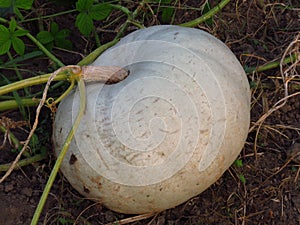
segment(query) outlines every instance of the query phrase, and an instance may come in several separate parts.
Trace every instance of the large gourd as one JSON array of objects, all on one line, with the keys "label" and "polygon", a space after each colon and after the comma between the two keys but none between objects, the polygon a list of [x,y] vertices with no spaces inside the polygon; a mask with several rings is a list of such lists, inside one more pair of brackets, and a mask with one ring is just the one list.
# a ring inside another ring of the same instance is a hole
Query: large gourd
[{"label": "large gourd", "polygon": [[[97,66],[120,66],[130,70],[130,75],[124,80],[116,84],[107,85],[99,83],[87,84],[87,109],[62,165],[61,170],[74,188],[87,197],[100,202],[114,211],[133,214],[160,211],[176,206],[199,194],[213,184],[235,160],[243,146],[248,132],[250,112],[250,95],[248,82],[243,69],[236,58],[226,45],[211,35],[201,30],[176,26],[155,26],[133,32],[121,40],[118,44],[104,52],[92,65]],[[77,90],[63,100],[58,109],[54,125],[54,142],[56,154],[58,154],[75,119],[79,106],[79,96]]]}]

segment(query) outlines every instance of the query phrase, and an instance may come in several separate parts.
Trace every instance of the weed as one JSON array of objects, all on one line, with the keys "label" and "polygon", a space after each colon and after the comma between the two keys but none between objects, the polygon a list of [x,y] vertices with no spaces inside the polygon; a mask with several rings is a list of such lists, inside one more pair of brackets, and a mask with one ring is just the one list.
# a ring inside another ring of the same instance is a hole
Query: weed
[{"label": "weed", "polygon": [[11,47],[12,46],[15,51],[20,55],[23,55],[25,50],[25,45],[23,41],[19,38],[27,34],[28,32],[27,30],[19,29],[17,28],[17,24],[15,19],[13,17],[9,23],[9,27],[8,28],[3,25],[0,25],[0,34],[1,32],[0,41],[0,56],[9,52]]},{"label": "weed", "polygon": [[234,161],[234,165],[239,168],[243,166],[243,163],[241,159],[237,159]]},{"label": "weed", "polygon": [[112,11],[112,7],[108,4],[104,3],[94,4],[94,0],[79,0],[76,4],[76,8],[79,12],[79,14],[77,15],[75,24],[78,28],[81,33],[87,36],[90,35],[93,30],[95,30],[94,23],[93,25],[93,20],[102,20],[108,17]]},{"label": "weed", "polygon": [[[240,159],[236,159],[234,162],[234,166],[238,168],[242,168],[243,166],[243,161]],[[246,179],[243,173],[239,173],[238,176],[241,182],[244,184],[246,183]]]},{"label": "weed", "polygon": [[66,225],[70,224],[74,224],[74,220],[62,217],[59,217],[58,220],[59,224]]},{"label": "weed", "polygon": [[33,2],[33,0],[3,0],[1,1],[0,2],[0,8],[2,9],[2,13],[1,16],[4,16],[9,13],[13,13],[17,15],[19,17],[17,18],[23,19],[23,17],[20,11],[20,9],[24,9],[27,10],[31,9]]},{"label": "weed", "polygon": [[59,27],[57,23],[56,22],[52,22],[50,26],[50,31],[40,31],[37,35],[37,39],[43,44],[44,44],[47,49],[51,51],[54,46],[65,49],[70,50],[72,49],[72,42],[66,38],[69,36],[70,32],[70,30],[69,29],[65,29],[59,30]]},{"label": "weed", "polygon": [[171,7],[172,0],[156,0],[157,3],[161,4],[162,12],[162,22],[165,23],[170,23],[172,20],[174,13],[175,12],[174,7]]}]

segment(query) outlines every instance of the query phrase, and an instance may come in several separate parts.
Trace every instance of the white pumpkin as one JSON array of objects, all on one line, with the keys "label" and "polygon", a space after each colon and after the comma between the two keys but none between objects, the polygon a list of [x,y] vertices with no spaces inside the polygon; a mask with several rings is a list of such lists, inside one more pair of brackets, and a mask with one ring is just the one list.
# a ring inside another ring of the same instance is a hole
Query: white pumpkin
[{"label": "white pumpkin", "polygon": [[[176,26],[155,26],[133,32],[124,38],[116,45],[102,54],[92,65],[97,66],[120,66],[130,70],[130,75],[124,80],[116,84],[108,85],[97,83],[87,84],[87,109],[61,168],[63,173],[75,189],[85,196],[101,203],[114,211],[133,214],[160,211],[176,206],[199,194],[213,184],[235,160],[244,144],[248,132],[250,113],[250,94],[248,82],[243,69],[233,53],[221,42],[211,35],[201,30]],[[54,125],[54,142],[56,154],[58,154],[78,112],[79,100],[78,90],[63,100],[59,106]]]}]

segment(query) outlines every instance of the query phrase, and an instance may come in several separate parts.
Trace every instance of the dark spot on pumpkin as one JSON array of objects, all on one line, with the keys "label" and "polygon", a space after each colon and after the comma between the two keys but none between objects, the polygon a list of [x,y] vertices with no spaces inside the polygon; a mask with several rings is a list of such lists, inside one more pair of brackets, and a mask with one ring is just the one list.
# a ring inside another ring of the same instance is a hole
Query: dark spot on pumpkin
[{"label": "dark spot on pumpkin", "polygon": [[174,32],[174,38],[172,39],[176,40],[177,36],[179,33],[180,32],[176,32],[175,34]]},{"label": "dark spot on pumpkin", "polygon": [[69,160],[69,164],[72,165],[77,161],[77,157],[73,154],[71,154],[71,156]]},{"label": "dark spot on pumpkin", "polygon": [[84,185],[83,189],[85,193],[90,193],[90,190],[85,186]]}]

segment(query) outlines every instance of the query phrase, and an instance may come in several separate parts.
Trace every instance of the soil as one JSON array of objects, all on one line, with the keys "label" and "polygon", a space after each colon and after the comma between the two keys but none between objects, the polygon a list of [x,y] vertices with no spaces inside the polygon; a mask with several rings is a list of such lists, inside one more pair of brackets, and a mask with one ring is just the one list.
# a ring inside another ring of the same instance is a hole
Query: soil
[{"label": "soil", "polygon": [[[87,200],[73,189],[63,175],[59,174],[55,181],[40,219],[40,224],[128,224],[155,224],[159,225],[196,224],[285,224],[295,225],[300,224],[300,166],[298,161],[292,158],[289,149],[300,142],[300,90],[299,61],[297,65],[283,65],[282,69],[290,79],[288,83],[288,95],[290,96],[282,107],[277,109],[264,120],[260,126],[256,124],[277,102],[285,96],[284,88],[279,67],[262,72],[255,72],[247,75],[252,89],[251,114],[251,126],[247,140],[239,158],[242,162],[242,166],[232,165],[217,182],[204,192],[181,205],[163,212],[148,216],[125,215],[108,210],[103,205]],[[197,27],[212,34],[227,44],[240,61],[244,68],[261,65],[281,58],[286,50],[299,52],[300,18],[300,4],[299,0],[271,1],[250,0],[248,1],[232,1],[209,22],[203,23]],[[43,109],[40,127],[36,132],[41,143],[48,153],[47,158],[37,163],[26,166],[14,171],[0,186],[0,225],[29,224],[55,161],[51,143],[51,130],[52,116],[48,109]],[[53,50],[54,54],[66,64],[75,64],[96,47],[94,39],[81,36],[74,26],[75,13],[52,18],[62,28],[72,29],[70,37],[74,49],[70,52],[57,49]],[[176,12],[174,25],[189,21],[200,16],[202,11],[193,9],[201,6],[203,1],[188,0],[175,4]],[[98,30],[101,43],[105,43],[113,39],[124,20],[115,20],[121,13],[114,12],[109,20],[118,22],[97,22]],[[29,77],[34,73],[45,73],[53,69],[53,64],[46,58],[39,58],[26,62],[21,67],[24,72],[23,77]],[[55,2],[35,1],[36,10],[32,12],[32,17],[51,14],[70,9],[71,5],[57,4]],[[0,152],[0,164],[11,162],[17,156],[8,141]],[[145,15],[139,19],[147,26],[162,24],[160,14],[150,16],[150,5],[144,9]],[[25,125],[21,128],[20,124],[10,131],[20,140],[25,140],[30,129]],[[14,121],[23,121],[20,111],[7,111],[0,114]],[[23,25],[32,32],[38,32],[38,22],[31,22]],[[133,10],[139,5],[132,2],[124,1],[126,6]],[[33,124],[34,109],[26,110]],[[11,75],[13,71],[4,70],[0,73]],[[42,24],[46,27],[51,19],[45,19]],[[126,32],[130,32],[136,28],[132,25]],[[28,40],[26,48],[33,48]],[[300,150],[297,146],[293,152],[297,154]],[[35,92],[43,87],[34,87]],[[291,45],[296,39],[298,44]],[[3,133],[0,142],[4,141]],[[210,1],[214,6],[216,1]]]}]

